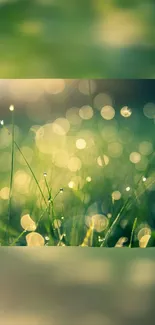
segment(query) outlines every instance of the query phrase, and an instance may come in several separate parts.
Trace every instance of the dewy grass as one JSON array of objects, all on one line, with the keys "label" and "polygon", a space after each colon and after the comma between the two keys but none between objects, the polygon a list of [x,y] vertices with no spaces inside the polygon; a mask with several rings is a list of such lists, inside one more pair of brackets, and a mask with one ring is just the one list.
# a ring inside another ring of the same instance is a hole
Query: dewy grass
[{"label": "dewy grass", "polygon": [[133,247],[132,246],[133,237],[134,233],[137,223],[137,217],[136,217],[133,224],[131,235],[130,239],[129,248]]},{"label": "dewy grass", "polygon": [[12,243],[10,246],[14,246],[19,240],[26,232],[26,230],[24,230]]},{"label": "dewy grass", "polygon": [[[11,234],[9,230],[11,214],[11,208],[13,184],[14,166],[14,158],[15,148],[17,149],[23,158],[38,188],[45,205],[42,212],[39,211],[40,216],[36,224],[37,228],[38,228],[46,213],[48,216],[48,222],[44,224],[49,236],[57,246],[63,244],[64,235],[63,226],[62,228],[57,225],[54,233],[54,221],[60,219],[60,215],[58,215],[55,211],[54,203],[58,195],[63,192],[63,187],[53,196],[52,190],[48,183],[47,178],[47,173],[44,173],[45,189],[47,193],[47,198],[38,181],[30,165],[15,139],[14,111],[12,111],[12,115],[11,150],[11,166],[10,183],[10,187],[8,207],[8,213],[7,228],[6,233],[7,239],[6,243],[11,246],[16,245],[25,233],[26,231],[22,231],[19,235],[15,235]],[[142,175],[138,181],[133,191],[134,197],[129,196],[123,205],[118,209],[117,216],[115,210],[115,206],[113,206],[112,214],[113,218],[115,214],[116,216],[115,218],[106,232],[102,243],[99,247],[108,247],[108,242],[112,233],[117,225],[119,224],[127,209],[127,212],[132,206],[136,205],[136,209],[140,212],[141,197],[148,188],[154,184],[154,180],[148,185],[143,183],[142,180]],[[80,238],[80,232],[82,228],[81,224],[79,219],[77,224],[73,222],[70,231],[70,238],[68,241],[68,245],[94,246],[96,233],[95,232],[95,227],[91,227],[87,230],[86,235],[82,235]],[[131,234],[129,237],[129,248],[133,247],[134,242],[133,238],[139,216],[139,213],[134,220],[132,225]],[[91,83],[89,80],[89,90],[91,102],[93,108],[93,99],[91,91]],[[14,237],[17,236],[10,245],[10,237]],[[82,203],[83,206],[85,203],[85,189]],[[143,186],[143,189],[138,185],[142,182]],[[84,216],[86,213],[86,209],[84,209],[83,214]],[[103,152],[100,152],[102,159]],[[4,127],[4,123],[0,125]],[[75,213],[78,214],[78,209]],[[76,209],[79,208],[77,204]]]},{"label": "dewy grass", "polygon": [[[44,195],[37,179],[32,169],[25,156],[23,153],[15,140],[13,135],[12,134],[13,144],[14,144],[13,146],[14,149],[14,146],[15,145],[18,150],[23,158],[32,175],[34,180],[35,180],[37,186],[46,205],[47,207],[47,203]],[[3,125],[5,124],[1,125],[7,130],[8,133],[9,131],[9,135],[10,134],[9,130]],[[14,150],[13,151],[12,156],[14,156]],[[11,175],[12,177],[12,172]],[[12,171],[12,168],[11,169]]]},{"label": "dewy grass", "polygon": [[[14,164],[14,157],[15,145],[18,150],[23,158],[33,177],[33,178],[35,181],[43,199],[45,204],[46,204],[47,210],[49,206],[48,205],[46,201],[45,197],[37,179],[31,167],[23,153],[15,140],[15,133],[14,114],[14,106],[11,105],[10,108],[11,113],[12,111],[12,126],[11,135],[12,139],[11,144],[11,166],[10,185],[9,197],[8,210],[8,219],[6,227],[5,236],[5,244],[9,245],[9,227],[11,216],[11,208],[12,198],[13,182]],[[19,236],[13,243],[16,243],[21,237],[24,233],[23,231]],[[39,220],[38,224],[40,222],[45,213],[46,212],[44,212]],[[9,133],[10,134],[9,130],[4,126],[4,121],[3,124],[1,124]],[[48,188],[49,195],[51,195],[47,182],[46,181],[46,185]],[[13,245],[12,243],[11,246]]]},{"label": "dewy grass", "polygon": [[[125,203],[123,207],[122,207],[120,211],[106,233],[103,241],[101,245],[99,246],[102,247],[106,247],[107,245],[108,240],[113,229],[115,225],[116,225],[120,218],[122,213],[126,207],[130,199],[130,197]],[[91,88],[91,80],[88,80],[88,85],[90,100],[92,108],[94,108],[94,104],[93,99]],[[92,229],[91,236],[91,245],[93,245],[93,235],[94,231]],[[102,152],[101,154],[101,160],[104,160],[104,157],[102,157]],[[105,160],[104,163],[105,165]]]},{"label": "dewy grass", "polygon": [[130,196],[126,201],[122,208],[121,208],[119,213],[117,215],[115,219],[112,223],[107,232],[101,245],[99,246],[102,247],[106,247],[107,245],[108,240],[114,227],[115,225],[116,227],[116,225],[120,219],[122,215],[122,213],[130,202]]},{"label": "dewy grass", "polygon": [[14,142],[15,144],[14,137],[14,129],[15,131],[14,124],[14,107],[12,106],[10,106],[10,111],[12,111],[12,133],[11,150],[11,166],[10,183],[9,199],[8,208],[8,219],[6,227],[6,232],[5,236],[6,238],[6,242],[9,243],[9,237],[8,228],[10,224],[11,214],[11,209],[12,197],[13,185],[13,181],[14,165]]},{"label": "dewy grass", "polygon": [[22,156],[30,171],[36,183],[41,194],[45,204],[46,204],[47,207],[47,203],[44,195],[37,179],[30,165],[22,152],[20,148],[16,142],[17,141],[14,141],[15,145]]},{"label": "dewy grass", "polygon": [[44,173],[44,178],[46,187],[48,192],[49,198],[48,200],[51,200],[52,199],[51,192],[51,188],[50,190],[49,186],[47,182],[47,178],[46,180],[47,176],[47,173]]}]

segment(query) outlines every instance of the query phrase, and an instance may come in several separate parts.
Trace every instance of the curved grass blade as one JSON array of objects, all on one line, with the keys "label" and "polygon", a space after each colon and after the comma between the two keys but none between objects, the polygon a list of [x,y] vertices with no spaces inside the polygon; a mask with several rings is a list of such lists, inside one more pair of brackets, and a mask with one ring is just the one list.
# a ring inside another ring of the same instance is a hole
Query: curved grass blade
[{"label": "curved grass blade", "polygon": [[9,227],[11,216],[11,209],[12,199],[13,183],[14,164],[14,141],[15,143],[14,138],[15,134],[14,129],[15,131],[14,124],[14,111],[12,111],[12,133],[11,150],[11,166],[10,183],[9,199],[8,210],[8,218],[6,227],[6,231],[5,235],[7,244],[9,240],[9,238],[8,227]]}]

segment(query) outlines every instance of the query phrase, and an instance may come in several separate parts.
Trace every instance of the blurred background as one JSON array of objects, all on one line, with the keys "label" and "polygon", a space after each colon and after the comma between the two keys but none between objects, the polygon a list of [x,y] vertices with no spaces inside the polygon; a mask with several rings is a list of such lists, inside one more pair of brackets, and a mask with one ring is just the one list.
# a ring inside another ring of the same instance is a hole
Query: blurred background
[{"label": "blurred background", "polygon": [[122,0],[110,0],[106,3],[101,0],[73,0],[67,2],[63,0],[0,0],[0,78],[37,78],[41,77],[50,78],[62,78],[60,77],[72,78],[155,78],[155,73],[154,69],[155,63],[154,20],[155,5],[153,0],[134,0],[125,2]]},{"label": "blurred background", "polygon": [[141,250],[139,249],[130,249],[126,255],[126,250],[109,249],[81,248],[82,249],[60,247],[32,248],[1,248],[0,253],[1,264],[0,273],[0,282],[1,286],[0,295],[1,300],[0,313],[0,320],[3,325],[10,325],[14,324],[19,325],[39,325],[43,324],[48,325],[69,325],[73,324],[78,325],[114,325],[135,324],[137,325],[154,324],[154,315],[155,281],[154,277],[155,269],[155,264],[154,249]]},{"label": "blurred background", "polygon": [[[155,187],[155,173],[154,169],[155,157],[155,142],[154,138],[155,118],[155,80],[114,80],[95,79],[91,80],[81,79],[13,79],[0,79],[0,117],[1,121],[0,136],[0,205],[1,225],[0,229],[1,245],[3,242],[10,198],[10,188],[12,188],[12,196],[10,222],[10,243],[25,229],[25,222],[29,222],[29,217],[25,217],[28,221],[22,221],[24,216],[29,215],[36,224],[41,219],[37,230],[43,238],[41,243],[48,245],[58,245],[57,235],[64,237],[64,244],[74,246],[100,246],[105,242],[108,247],[128,247],[131,240],[133,247],[155,246],[155,207],[154,203]],[[14,116],[14,122],[15,140],[17,144],[14,149],[13,185],[10,185],[11,170],[12,124],[12,116]],[[55,235],[52,231],[48,217],[51,213],[58,224],[54,223]],[[51,195],[54,199],[54,211],[49,212],[45,211],[46,205],[51,204]],[[28,237],[24,234],[16,243],[16,245],[26,245]],[[115,225],[115,219],[119,218]],[[133,238],[130,237],[133,230]],[[48,188],[52,189],[50,194]]]}]

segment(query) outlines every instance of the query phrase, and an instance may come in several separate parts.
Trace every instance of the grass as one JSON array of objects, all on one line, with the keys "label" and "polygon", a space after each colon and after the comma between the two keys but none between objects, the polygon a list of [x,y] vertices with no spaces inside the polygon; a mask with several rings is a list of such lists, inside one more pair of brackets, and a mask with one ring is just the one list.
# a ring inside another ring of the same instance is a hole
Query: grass
[{"label": "grass", "polygon": [[[124,219],[125,215],[131,214],[128,231],[125,230],[125,238],[127,235],[127,240],[123,247],[133,248],[137,246],[137,236],[138,228],[141,224],[141,217],[143,202],[147,199],[143,197],[155,182],[154,177],[152,177],[150,182],[144,184],[142,176],[141,174],[137,182],[136,182],[131,195],[129,193],[128,197],[123,199],[119,205],[115,202],[111,201],[111,207],[112,215],[108,222],[108,226],[101,231],[97,231],[92,220],[90,225],[83,224],[83,218],[87,213],[88,204],[85,204],[85,200],[89,191],[89,183],[84,187],[81,205],[79,205],[79,200],[75,205],[75,215],[74,217],[72,198],[68,210],[71,215],[69,218],[66,218],[67,211],[63,202],[61,209],[57,207],[57,198],[65,195],[65,188],[60,188],[54,195],[53,190],[53,183],[51,187],[51,181],[48,177],[48,173],[44,172],[42,176],[45,188],[40,185],[40,181],[37,177],[26,156],[22,151],[15,138],[15,127],[14,110],[11,112],[12,116],[12,128],[11,133],[1,122],[3,129],[4,127],[11,137],[11,161],[10,180],[8,204],[8,217],[6,221],[5,235],[1,240],[1,245],[10,246],[23,245],[23,239],[26,246],[26,241],[25,239],[28,233],[35,233],[25,229],[15,236],[12,232],[12,217],[14,213],[12,210],[12,204],[14,177],[15,153],[15,149],[21,156],[25,163],[40,196],[41,205],[39,209],[37,209],[37,220],[35,220],[36,227],[35,231],[41,235],[45,241],[45,245],[65,246],[83,246],[110,247],[115,246],[119,236],[119,228],[121,223]],[[105,167],[107,165],[105,164],[100,136],[96,131],[96,138],[99,145],[97,149],[99,154],[103,157],[102,162]],[[93,109],[94,109],[93,97],[91,89],[91,80],[88,81],[90,104]],[[150,164],[151,166],[155,155],[153,154],[149,164],[145,172],[146,176],[150,174]],[[78,185],[77,193],[73,192],[75,195],[75,199],[80,193],[80,189]],[[82,211],[82,217],[77,219],[76,217],[79,213],[79,211]],[[97,190],[102,192],[102,187]],[[45,237],[49,237],[46,242]],[[145,246],[149,245],[149,240]],[[86,175],[89,171],[89,167],[86,173]],[[27,210],[30,211],[29,206]],[[146,228],[144,224],[144,230]]]},{"label": "grass", "polygon": [[8,207],[8,221],[6,227],[6,240],[7,244],[9,244],[9,240],[8,235],[9,237],[8,230],[8,229],[11,217],[11,207],[12,193],[13,187],[12,189],[13,184],[13,180],[14,166],[14,146],[15,142],[14,137],[14,109],[12,112],[12,134],[11,151],[11,167],[10,184],[9,200]]}]

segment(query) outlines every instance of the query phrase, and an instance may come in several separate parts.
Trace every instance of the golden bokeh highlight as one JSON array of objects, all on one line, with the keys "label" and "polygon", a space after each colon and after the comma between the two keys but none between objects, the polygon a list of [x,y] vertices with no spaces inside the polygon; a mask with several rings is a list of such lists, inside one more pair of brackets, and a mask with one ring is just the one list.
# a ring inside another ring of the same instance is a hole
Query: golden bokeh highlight
[{"label": "golden bokeh highlight", "polygon": [[22,193],[26,193],[25,194],[29,193],[29,190],[31,179],[30,175],[26,173],[26,172],[22,170],[18,170],[14,175],[14,184],[16,191],[18,191]]},{"label": "golden bokeh highlight", "polygon": [[44,89],[43,84],[44,84],[44,80],[40,79],[14,79],[12,83],[11,81],[9,84],[9,91],[11,95],[16,100],[23,100],[26,102],[34,102],[38,100],[43,94],[44,93]]},{"label": "golden bokeh highlight", "polygon": [[108,218],[104,215],[100,214],[96,214],[91,217],[86,217],[86,222],[87,226],[93,229],[98,232],[101,232],[105,230],[108,226],[109,222]]},{"label": "golden bokeh highlight", "polygon": [[65,80],[63,79],[46,79],[44,83],[44,87],[47,92],[53,95],[56,95],[62,93],[65,89]]},{"label": "golden bokeh highlight", "polygon": [[139,241],[139,247],[142,248],[146,248],[148,244],[151,237],[151,235],[145,235],[142,237],[141,238]]},{"label": "golden bokeh highlight", "polygon": [[84,120],[88,120],[92,118],[94,114],[93,110],[91,106],[86,105],[82,107],[81,107],[79,111],[79,116]]},{"label": "golden bokeh highlight", "polygon": [[[53,127],[52,123],[48,123],[37,129],[35,136],[35,142],[38,149],[41,153],[47,154],[53,156],[58,150],[58,148],[63,148],[65,140],[65,136],[61,136],[58,134],[54,133]],[[60,132],[61,133],[65,131],[60,127],[58,125],[58,129]]]},{"label": "golden bokeh highlight", "polygon": [[[34,211],[22,209],[34,198],[36,205],[36,211],[43,208],[45,204],[53,204],[52,197],[56,198],[55,203],[60,217],[63,209],[67,215],[71,215],[74,208],[74,198],[82,211],[80,215],[84,215],[84,209],[89,210],[89,204],[93,206],[93,187],[98,180],[107,192],[111,181],[110,194],[112,201],[112,210],[121,204],[125,198],[132,198],[131,194],[134,194],[135,187],[140,177],[140,186],[137,190],[138,194],[142,190],[154,191],[154,174],[149,175],[151,168],[147,169],[148,165],[154,156],[154,142],[143,134],[138,138],[136,127],[133,122],[133,130],[129,126],[127,121],[120,116],[127,118],[132,115],[132,111],[128,106],[120,107],[119,121],[124,124],[122,128],[115,117],[115,112],[113,100],[108,94],[101,93],[91,98],[87,101],[87,97],[82,96],[83,101],[79,101],[79,107],[71,107],[67,109],[66,103],[61,112],[66,117],[60,117],[57,107],[46,105],[46,99],[50,98],[49,94],[53,95],[60,94],[60,99],[65,88],[65,84],[70,91],[68,86],[70,82],[62,80],[57,81],[41,80],[36,81],[38,87],[34,92],[34,81],[30,81],[30,87],[25,80],[22,86],[18,79],[10,89],[10,96],[18,100],[25,100],[24,107],[28,118],[35,121],[33,127],[29,127],[28,139],[23,138],[20,129],[15,124],[15,142],[20,145],[20,151],[15,144],[14,158],[15,164],[13,168],[13,182],[11,193],[9,187],[3,187],[0,191],[0,200],[9,200],[10,192],[12,195],[12,202],[23,211]],[[93,237],[93,231],[101,232],[107,230],[115,214],[115,210],[110,213],[111,209],[107,208],[110,201],[102,203],[101,211],[97,196],[94,211],[88,212],[89,218],[87,224]],[[5,172],[11,172],[12,125],[5,125],[5,118],[1,122],[0,135],[0,150],[5,151],[1,154],[0,165],[0,170],[2,174],[2,187],[10,182],[3,183],[3,175],[5,178]],[[19,221],[24,230],[32,232],[31,236],[25,238],[29,246],[44,246],[44,238],[36,232],[37,226],[29,214],[24,214]],[[142,248],[147,246],[152,234],[145,225],[138,233],[139,246]],[[147,104],[144,108],[144,115],[155,120],[154,114],[155,104]],[[81,80],[79,84],[79,91],[85,95],[89,94],[90,89],[87,81]],[[66,221],[64,216],[63,224],[59,219],[52,221],[56,230],[62,226],[62,230]],[[115,247],[123,247],[128,238],[122,237],[116,242]],[[64,210],[71,199],[73,203],[69,211]],[[6,202],[1,202],[1,211],[5,210]],[[59,104],[59,96],[54,96],[55,103]],[[13,112],[15,106],[11,105],[7,111]],[[47,228],[45,238],[51,238]],[[103,170],[97,168],[97,164],[101,167],[109,166]],[[100,236],[100,241],[104,241],[105,234]],[[119,185],[120,180],[124,182],[123,188]],[[130,168],[133,175],[134,185],[130,174]],[[38,220],[39,213],[34,212]],[[137,151],[133,152],[133,144]],[[23,159],[23,153],[28,163]],[[19,102],[16,109],[18,114]],[[134,169],[130,162],[135,164]],[[122,199],[122,202],[113,202]],[[16,93],[19,86],[19,94]],[[25,103],[28,95],[28,103]],[[41,188],[40,193],[37,184]],[[33,168],[36,179],[32,172]],[[32,144],[31,149],[28,143]],[[50,195],[50,190],[54,192]]]},{"label": "golden bokeh highlight", "polygon": [[139,151],[142,155],[146,155],[146,156],[150,155],[153,151],[153,144],[151,142],[147,141],[144,141],[140,143],[139,146]]},{"label": "golden bokeh highlight", "polygon": [[120,110],[120,114],[124,117],[127,118],[131,116],[132,112],[132,110],[127,106],[126,106],[122,107],[122,109]]},{"label": "golden bokeh highlight", "polygon": [[69,161],[69,154],[64,150],[58,150],[54,153],[56,154],[53,154],[54,158],[54,163],[57,167],[62,168],[67,168]]},{"label": "golden bokeh highlight", "polygon": [[111,106],[105,105],[107,106],[102,107],[101,112],[101,116],[106,120],[111,120],[113,119],[115,115],[115,111],[113,107]]},{"label": "golden bokeh highlight", "polygon": [[130,161],[135,164],[139,163],[141,159],[141,155],[137,152],[132,152],[130,155]]},{"label": "golden bokeh highlight", "polygon": [[72,189],[74,188],[75,184],[73,181],[71,181],[68,183],[68,187]]},{"label": "golden bokeh highlight", "polygon": [[36,224],[32,219],[29,214],[27,214],[21,217],[21,224],[22,228],[26,231],[35,231],[37,227]]},{"label": "golden bokeh highlight", "polygon": [[92,179],[89,175],[86,179],[86,180],[88,183],[92,181]]},{"label": "golden bokeh highlight", "polygon": [[112,194],[112,199],[115,200],[120,200],[121,198],[121,193],[118,191],[114,191]]},{"label": "golden bokeh highlight", "polygon": [[151,231],[150,227],[146,226],[142,228],[141,228],[138,233],[138,240],[140,241],[143,237],[147,235],[150,236],[151,236]]},{"label": "golden bokeh highlight", "polygon": [[70,179],[72,180],[68,183],[68,187],[72,189],[74,189],[74,191],[78,191],[82,189],[85,184],[85,183],[82,177],[80,176],[74,176]]},{"label": "golden bokeh highlight", "polygon": [[66,117],[70,124],[74,126],[81,125],[82,121],[82,119],[79,114],[79,108],[73,107],[71,108],[69,108],[66,113]]},{"label": "golden bokeh highlight", "polygon": [[115,246],[116,247],[123,247],[124,245],[128,240],[128,238],[126,237],[121,237],[117,242]]},{"label": "golden bokeh highlight", "polygon": [[[89,95],[90,93],[89,84],[88,80],[80,80],[78,84],[78,88],[81,93],[85,95]],[[94,93],[96,89],[96,84],[94,80],[90,80],[91,93]]]},{"label": "golden bokeh highlight", "polygon": [[97,162],[100,167],[107,166],[109,163],[109,157],[105,155],[101,156],[100,155],[97,159]]},{"label": "golden bokeh highlight", "polygon": [[61,227],[61,220],[55,219],[53,223],[56,230],[57,229]]},{"label": "golden bokeh highlight", "polygon": [[98,27],[98,40],[100,44],[108,45],[108,46],[119,48],[133,46],[138,44],[136,43],[142,42],[142,40],[144,36],[144,32],[145,30],[141,21],[138,17],[133,11],[129,10],[123,10],[123,7],[117,8],[115,6],[115,9],[108,12],[110,13],[104,17]]},{"label": "golden bokeh highlight", "polygon": [[76,147],[81,150],[86,148],[87,143],[86,142],[84,139],[78,139],[76,142]]},{"label": "golden bokeh highlight", "polygon": [[[85,143],[87,148],[87,149],[91,149],[93,150],[92,146],[93,148],[95,145],[95,143],[94,134],[92,130],[84,129],[80,131],[79,131],[76,136],[77,141],[78,140],[81,139],[79,140],[84,140],[83,144],[84,143]],[[88,150],[87,151],[88,153]]]},{"label": "golden bokeh highlight", "polygon": [[82,164],[81,160],[77,157],[71,157],[68,162],[68,169],[73,172],[75,172],[81,169],[82,165]]},{"label": "golden bokeh highlight", "polygon": [[70,128],[70,124],[68,120],[64,118],[59,118],[55,120],[52,124],[52,128],[53,132],[59,135],[63,136],[67,134],[69,132]]},{"label": "golden bokeh highlight", "polygon": [[13,112],[14,110],[14,106],[12,104],[9,108],[9,110]]},{"label": "golden bokeh highlight", "polygon": [[112,98],[107,94],[105,93],[100,93],[96,95],[94,99],[94,105],[96,109],[101,110],[103,107],[109,105],[107,106],[112,106],[113,104]]},{"label": "golden bokeh highlight", "polygon": [[27,236],[26,234],[26,238],[27,246],[34,247],[38,247],[43,246],[45,245],[45,241],[44,237],[39,234],[40,233],[34,232],[29,233]]},{"label": "golden bokeh highlight", "polygon": [[3,200],[8,200],[9,199],[10,189],[7,187],[5,187],[1,189],[0,192],[0,198]]}]

